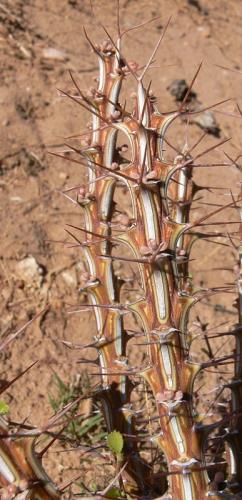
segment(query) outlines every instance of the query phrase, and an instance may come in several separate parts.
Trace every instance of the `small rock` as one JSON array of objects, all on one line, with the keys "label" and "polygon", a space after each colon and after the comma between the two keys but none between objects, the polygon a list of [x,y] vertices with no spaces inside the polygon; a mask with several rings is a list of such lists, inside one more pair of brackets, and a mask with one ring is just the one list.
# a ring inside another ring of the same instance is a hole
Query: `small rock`
[{"label": "small rock", "polygon": [[[174,80],[168,88],[169,92],[170,90],[171,95],[175,97],[176,101],[181,102],[182,102],[187,92],[189,87],[185,79],[180,79],[178,80]],[[188,97],[187,102],[189,102],[197,97],[197,94],[192,90],[191,90]]]},{"label": "small rock", "polygon": [[19,278],[27,283],[32,284],[34,283],[40,286],[42,282],[43,278],[44,269],[39,265],[34,257],[30,255],[24,259],[18,262],[16,266],[16,273]]},{"label": "small rock", "polygon": [[68,174],[65,172],[60,172],[59,174],[59,178],[65,180],[68,178]]},{"label": "small rock", "polygon": [[10,199],[10,201],[17,203],[19,203],[23,201],[23,198],[22,198],[18,196],[11,196]]},{"label": "small rock", "polygon": [[209,26],[200,25],[202,26],[198,26],[197,30],[206,38],[212,37],[211,36],[211,30]]},{"label": "small rock", "polygon": [[[204,107],[201,103],[197,98],[197,94],[191,89],[186,99],[186,104],[190,103],[189,107],[191,112],[189,116],[189,123],[198,125],[202,129],[216,137],[220,137],[220,128],[218,124],[212,111],[208,110],[197,114],[192,114],[193,111],[198,111]],[[189,88],[189,87],[185,79],[181,79],[179,80],[174,80],[168,88],[172,96],[174,96],[177,102],[182,102],[184,99]],[[187,115],[183,115],[182,119],[187,119]]]},{"label": "small rock", "polygon": [[63,279],[68,286],[73,287],[77,287],[77,282],[76,275],[75,273],[68,270],[67,271],[63,271],[61,274],[62,279]]},{"label": "small rock", "polygon": [[219,126],[216,120],[214,114],[209,110],[207,110],[200,114],[191,116],[190,123],[194,123],[196,124],[204,130],[213,135],[216,137],[220,137],[220,133],[221,131]]},{"label": "small rock", "polygon": [[44,48],[42,51],[41,57],[44,59],[48,59],[60,61],[65,61],[68,59],[66,54],[62,51],[58,49],[49,47],[51,48]]}]

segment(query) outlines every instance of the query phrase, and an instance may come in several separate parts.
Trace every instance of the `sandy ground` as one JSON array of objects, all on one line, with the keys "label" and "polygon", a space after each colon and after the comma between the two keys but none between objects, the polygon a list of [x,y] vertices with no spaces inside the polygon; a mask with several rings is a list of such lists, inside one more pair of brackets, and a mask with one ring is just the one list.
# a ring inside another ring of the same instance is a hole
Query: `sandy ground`
[{"label": "sandy ground", "polygon": [[[1,382],[9,380],[37,359],[39,363],[7,392],[6,400],[11,403],[11,418],[24,419],[36,425],[45,422],[52,412],[48,399],[49,390],[54,390],[53,371],[69,384],[80,370],[77,364],[78,353],[66,349],[59,341],[63,339],[75,342],[88,342],[93,336],[94,322],[90,314],[70,316],[67,312],[69,305],[77,303],[78,292],[84,267],[81,254],[77,249],[66,249],[60,244],[54,244],[50,241],[66,239],[64,229],[65,223],[80,224],[82,217],[80,210],[60,194],[61,189],[80,183],[84,178],[83,170],[52,156],[47,152],[61,150],[65,142],[65,137],[83,131],[88,116],[77,106],[58,95],[58,89],[73,90],[68,70],[73,72],[81,88],[85,89],[93,85],[98,69],[97,62],[83,34],[83,25],[96,43],[105,38],[102,23],[115,37],[116,29],[116,1],[95,0],[91,3],[86,0],[8,0],[0,3],[0,53],[1,61],[0,84],[0,117],[1,129],[0,152],[1,228],[0,273],[1,288],[0,321],[2,338],[15,331],[47,306],[45,312],[1,354]],[[236,102],[242,107],[240,74],[222,69],[218,65],[237,70],[241,69],[242,30],[241,26],[242,4],[236,0],[120,0],[120,15],[122,26],[127,27],[157,16],[161,16],[152,23],[126,37],[125,51],[129,59],[136,60],[142,65],[146,62],[167,20],[172,17],[167,33],[156,58],[155,66],[150,72],[152,87],[162,111],[173,109],[177,105],[168,88],[175,79],[184,79],[189,83],[202,60],[203,64],[194,87],[199,103],[208,106],[225,99],[232,99],[215,109],[214,117],[220,130],[220,139],[209,134],[200,147],[200,151],[226,138],[232,138],[215,153],[207,156],[209,160],[225,160],[224,151],[234,158],[240,154],[242,142],[241,119],[216,112],[220,110],[238,114]],[[199,273],[197,262],[192,264],[196,285],[217,286],[233,282],[235,276],[229,271],[219,269],[209,272],[211,268],[233,267],[235,253],[232,247],[219,247],[202,243],[192,256],[199,260]],[[204,195],[207,202],[229,203],[229,188],[238,193],[239,169],[220,168],[195,172],[198,184],[225,188]],[[203,321],[210,321],[210,328],[224,321],[236,322],[236,312],[232,305],[234,299],[222,294],[199,305],[193,315],[193,320],[198,313]],[[64,481],[70,472],[66,469],[78,468],[79,458],[70,456],[67,465],[60,453],[56,467],[57,454],[48,454],[48,467],[57,480]],[[179,122],[169,138],[180,148],[185,142],[184,123]],[[190,123],[187,128],[189,144],[195,142],[202,132],[198,124]],[[194,356],[199,356],[199,345],[194,345]],[[196,206],[193,214],[207,209]]]}]

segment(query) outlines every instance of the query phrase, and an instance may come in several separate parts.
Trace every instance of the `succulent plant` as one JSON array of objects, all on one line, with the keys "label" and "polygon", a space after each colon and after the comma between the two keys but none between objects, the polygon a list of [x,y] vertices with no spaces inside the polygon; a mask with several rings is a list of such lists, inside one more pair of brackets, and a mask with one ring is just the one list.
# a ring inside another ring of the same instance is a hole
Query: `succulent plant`
[{"label": "succulent plant", "polygon": [[[224,497],[231,498],[241,494],[242,477],[241,452],[242,351],[241,346],[241,271],[238,280],[240,310],[238,323],[230,333],[236,340],[236,349],[232,359],[235,369],[233,378],[227,385],[232,394],[231,412],[217,421],[204,425],[196,406],[195,379],[205,366],[217,367],[228,358],[212,358],[209,363],[194,361],[189,350],[193,339],[188,326],[191,308],[209,291],[195,290],[190,271],[190,253],[193,245],[202,238],[207,239],[223,235],[218,224],[216,231],[204,232],[203,227],[211,216],[219,214],[227,207],[238,208],[240,199],[205,214],[191,218],[191,207],[194,197],[201,188],[193,179],[194,168],[206,166],[198,162],[208,150],[192,156],[196,144],[191,149],[185,144],[181,152],[174,149],[167,139],[167,130],[180,118],[196,113],[187,109],[187,101],[199,68],[177,110],[160,114],[150,83],[145,89],[144,80],[165,32],[161,36],[148,62],[143,68],[125,58],[121,41],[125,33],[120,30],[116,43],[107,32],[108,39],[102,45],[94,45],[85,31],[86,37],[98,59],[100,69],[97,88],[92,88],[86,93],[82,92],[71,73],[71,78],[78,95],[61,92],[91,113],[92,123],[80,138],[81,148],[68,144],[68,153],[56,154],[66,161],[74,162],[88,173],[88,183],[76,189],[76,203],[83,209],[85,226],[68,226],[68,233],[82,249],[87,269],[81,292],[88,300],[75,309],[94,311],[97,329],[90,346],[98,352],[100,383],[93,396],[101,401],[113,453],[118,446],[117,475],[122,493],[127,498],[169,498],[187,500]],[[11,435],[2,418],[1,431],[4,436],[0,446],[0,478],[3,499],[27,491],[30,498],[59,498],[62,494],[44,473],[34,447],[36,437],[31,437],[31,431],[22,430],[22,437]],[[230,457],[228,467],[216,457],[213,461],[208,461],[205,455],[208,436],[222,428],[225,432],[219,438]],[[136,85],[131,111],[122,90],[122,84],[126,78],[132,78]],[[167,144],[174,152],[173,161],[167,158],[165,151]],[[119,141],[125,137],[125,144]]]}]

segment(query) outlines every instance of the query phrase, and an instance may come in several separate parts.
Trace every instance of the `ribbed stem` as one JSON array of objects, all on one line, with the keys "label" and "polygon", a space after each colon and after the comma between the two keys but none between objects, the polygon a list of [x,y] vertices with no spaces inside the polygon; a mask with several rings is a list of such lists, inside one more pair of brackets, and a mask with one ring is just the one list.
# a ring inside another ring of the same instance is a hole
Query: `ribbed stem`
[{"label": "ribbed stem", "polygon": [[[123,327],[122,316],[127,309],[139,319],[148,345],[149,365],[138,371],[138,375],[144,379],[152,391],[156,402],[161,430],[151,438],[161,449],[166,458],[170,474],[170,485],[173,498],[186,500],[205,498],[209,489],[203,456],[201,438],[195,427],[196,419],[193,408],[193,385],[195,376],[200,368],[189,360],[189,342],[187,327],[189,309],[194,302],[191,285],[188,275],[188,262],[191,237],[185,233],[189,226],[189,210],[193,195],[192,162],[186,155],[176,158],[172,166],[162,159],[162,143],[167,127],[176,117],[178,113],[161,117],[140,81],[138,85],[136,103],[132,114],[116,114],[120,107],[118,100],[124,74],[122,61],[114,50],[100,55],[101,71],[99,89],[92,104],[100,119],[93,117],[93,130],[102,126],[110,120],[110,127],[92,135],[92,141],[86,154],[89,158],[90,180],[94,180],[89,203],[84,203],[86,230],[104,236],[112,235],[113,196],[118,181],[125,184],[131,197],[133,214],[132,221],[115,236],[115,242],[128,247],[132,252],[134,261],[138,264],[144,297],[133,304],[122,306],[113,267],[112,247],[111,239],[92,245],[97,236],[90,237],[90,247],[85,250],[90,274],[93,280],[89,289],[89,297],[96,313],[103,390],[101,395],[104,405],[108,430],[117,429],[123,434],[132,434],[135,425],[130,402],[132,367],[128,365],[126,350],[127,333]],[[136,443],[126,439],[125,455],[128,465],[124,474],[126,492],[149,489],[144,472],[144,463],[138,456]],[[116,154],[116,134],[121,130],[126,136],[131,148],[131,162],[122,169],[120,165],[113,170]],[[127,472],[136,482],[136,486],[127,484]],[[104,175],[105,179],[97,180]]]}]

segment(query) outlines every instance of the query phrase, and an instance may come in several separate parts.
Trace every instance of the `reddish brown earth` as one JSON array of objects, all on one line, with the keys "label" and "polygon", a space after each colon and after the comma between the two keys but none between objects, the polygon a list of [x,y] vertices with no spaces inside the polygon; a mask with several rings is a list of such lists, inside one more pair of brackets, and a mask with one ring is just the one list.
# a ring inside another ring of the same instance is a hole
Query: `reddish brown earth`
[{"label": "reddish brown earth", "polygon": [[[69,249],[49,241],[66,239],[65,223],[79,224],[83,221],[81,211],[58,192],[65,187],[70,187],[83,181],[83,169],[48,154],[49,151],[60,151],[65,142],[65,137],[80,132],[85,128],[87,116],[82,109],[65,98],[60,97],[57,90],[74,91],[68,70],[72,70],[82,90],[92,86],[98,71],[97,61],[83,34],[83,25],[95,43],[106,38],[101,24],[105,25],[112,35],[116,35],[116,4],[115,0],[90,2],[86,0],[26,0],[9,0],[0,3],[0,46],[1,68],[0,115],[1,131],[0,152],[1,234],[0,269],[1,291],[1,331],[2,338],[15,331],[47,306],[45,312],[1,354],[1,380],[5,383],[37,359],[39,363],[10,389],[4,397],[11,405],[11,418],[38,425],[46,421],[52,412],[48,399],[48,391],[53,390],[53,370],[68,384],[80,370],[76,362],[80,353],[65,348],[59,341],[63,339],[75,342],[88,342],[93,335],[94,321],[88,312],[81,315],[68,315],[69,304],[76,304],[84,266],[80,251],[74,248]],[[226,138],[232,138],[228,143],[206,157],[208,161],[225,161],[224,151],[234,158],[240,154],[242,143],[241,119],[216,112],[224,111],[238,114],[237,103],[242,107],[241,89],[242,75],[219,68],[218,65],[237,70],[241,69],[242,30],[241,26],[242,4],[236,0],[163,0],[120,0],[120,15],[122,26],[128,27],[158,16],[157,20],[126,36],[125,52],[129,59],[138,61],[140,65],[146,63],[159,36],[168,19],[172,15],[168,30],[156,57],[155,67],[150,70],[151,85],[162,111],[172,110],[176,104],[168,89],[174,79],[185,79],[190,82],[202,60],[203,64],[194,87],[198,101],[205,107],[225,99],[232,99],[216,108],[214,115],[221,130],[219,139],[209,134],[197,150],[203,150]],[[233,267],[235,255],[234,248],[202,243],[194,250],[192,268],[197,285],[218,286],[233,282],[235,276],[228,270],[208,271],[213,268]],[[230,201],[229,188],[238,194],[239,168],[221,167],[196,171],[195,178],[199,184],[221,187],[225,190],[203,193],[207,202],[226,204]],[[227,326],[236,321],[236,310],[231,306],[235,296],[222,294],[208,299],[197,307],[193,317],[199,312],[201,319],[215,325],[223,321],[229,321]],[[48,469],[58,481],[64,481],[79,468],[80,457],[75,453],[48,453]],[[180,122],[169,134],[170,139],[179,149],[185,142],[185,126]],[[198,140],[202,130],[192,122],[187,128],[189,145]],[[196,204],[194,216],[211,208]],[[195,356],[200,359],[199,343],[194,343]],[[225,216],[234,219],[235,213],[231,211]],[[133,87],[129,84],[127,90],[128,99]],[[220,355],[226,348],[219,342]],[[225,220],[223,213],[216,220]]]}]

